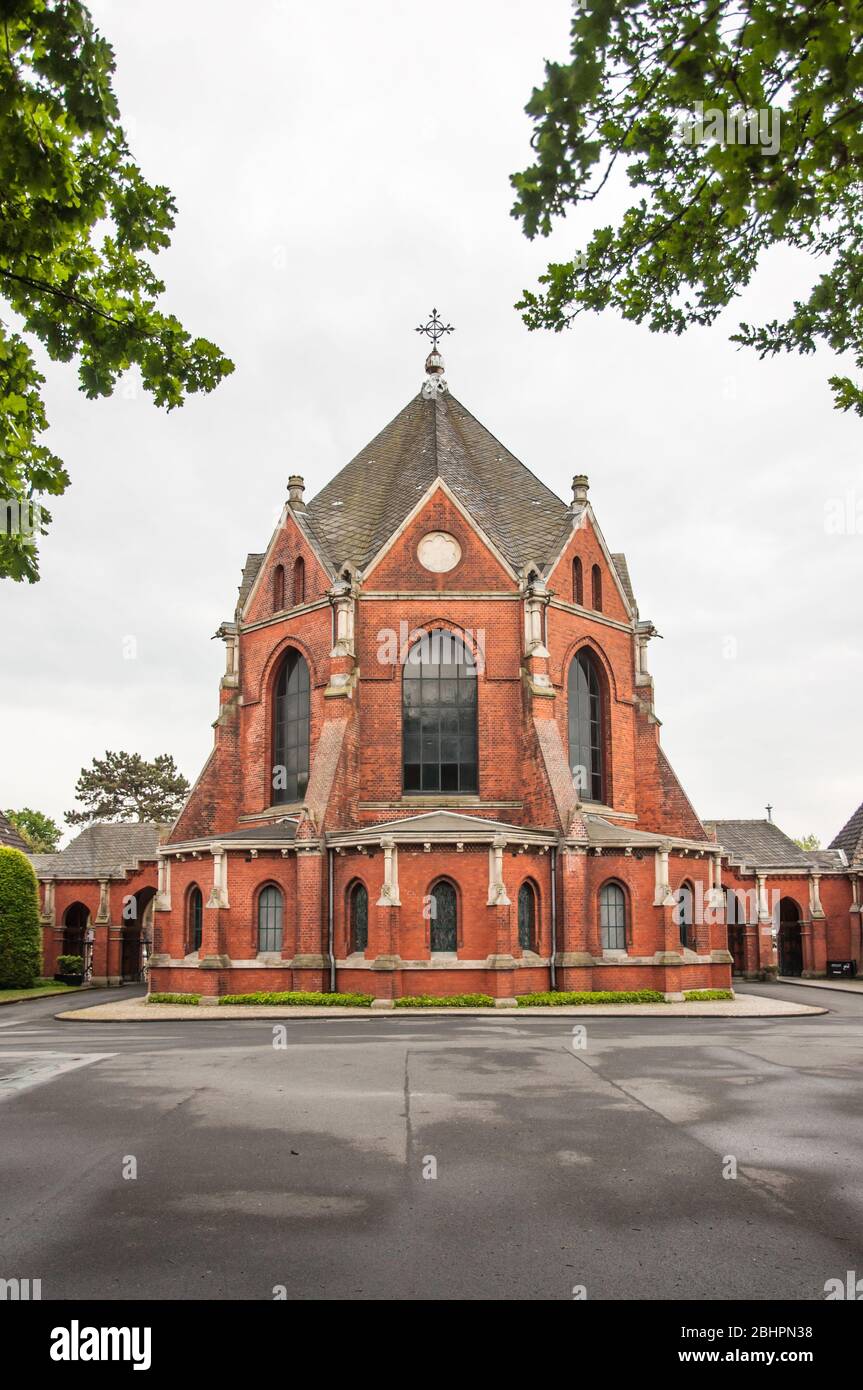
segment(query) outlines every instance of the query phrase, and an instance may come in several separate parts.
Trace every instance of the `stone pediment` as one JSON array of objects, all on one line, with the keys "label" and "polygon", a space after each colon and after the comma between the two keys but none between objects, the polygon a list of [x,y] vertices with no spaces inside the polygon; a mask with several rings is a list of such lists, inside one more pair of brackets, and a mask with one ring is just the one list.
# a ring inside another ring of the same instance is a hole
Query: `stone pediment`
[{"label": "stone pediment", "polygon": [[504,835],[509,843],[550,844],[556,842],[556,834],[551,830],[546,831],[527,828],[483,817],[445,810],[437,810],[412,815],[351,830],[340,831],[327,835],[327,843],[337,846],[380,842],[383,836],[392,836],[397,840],[442,842],[490,842],[498,835]]}]

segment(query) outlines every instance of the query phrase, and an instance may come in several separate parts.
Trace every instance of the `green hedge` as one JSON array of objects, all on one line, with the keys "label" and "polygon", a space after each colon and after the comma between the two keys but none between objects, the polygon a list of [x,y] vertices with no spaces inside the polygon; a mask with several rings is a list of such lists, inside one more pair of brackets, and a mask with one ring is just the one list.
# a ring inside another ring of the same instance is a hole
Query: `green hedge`
[{"label": "green hedge", "polygon": [[371,995],[348,993],[326,993],[295,991],[288,992],[262,992],[221,996],[218,1000],[219,1005],[250,1005],[325,1006],[370,1007],[373,999]]},{"label": "green hedge", "polygon": [[175,1004],[198,1005],[201,997],[199,994],[185,993],[154,992],[145,997],[148,1004]]},{"label": "green hedge", "polygon": [[495,1002],[493,997],[483,994],[461,994],[441,996],[423,995],[399,997],[393,1001],[395,1008],[446,1008],[495,1007]]},{"label": "green hedge", "polygon": [[79,955],[60,955],[57,959],[57,973],[63,975],[76,975],[83,974],[84,968],[84,958]]},{"label": "green hedge", "polygon": [[519,1007],[541,1007],[561,1005],[586,1005],[666,1003],[663,993],[653,990],[640,990],[638,991],[551,991],[519,996],[517,1000]]},{"label": "green hedge", "polygon": [[706,989],[700,990],[684,991],[684,1000],[691,1001],[731,1000],[735,997],[733,991],[722,989]]},{"label": "green hedge", "polygon": [[3,846],[0,850],[0,988],[13,989],[32,988],[40,977],[42,964],[40,915],[37,878],[29,860],[21,850]]}]

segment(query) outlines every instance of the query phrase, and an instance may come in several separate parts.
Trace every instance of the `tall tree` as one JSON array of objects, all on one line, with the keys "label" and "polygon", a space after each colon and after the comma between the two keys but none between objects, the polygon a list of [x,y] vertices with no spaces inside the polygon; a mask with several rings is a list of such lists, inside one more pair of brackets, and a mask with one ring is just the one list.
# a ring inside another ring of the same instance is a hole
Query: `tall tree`
[{"label": "tall tree", "polygon": [[35,853],[51,853],[56,851],[62,830],[50,817],[41,812],[25,807],[18,811],[8,810],[4,814]]},{"label": "tall tree", "polygon": [[107,751],[103,759],[95,758],[90,768],[82,769],[75,790],[76,799],[83,804],[84,809],[68,811],[65,818],[69,824],[86,824],[97,821],[127,821],[169,822],[176,817],[189,790],[190,782],[177,770],[173,757],[164,753],[149,763],[137,754]]},{"label": "tall tree", "polygon": [[[550,233],[553,220],[577,205],[603,198],[616,165],[639,195],[614,225],[600,227],[570,261],[549,264],[538,292],[528,290],[518,305],[529,328],[563,329],[581,312],[609,308],[656,331],[680,333],[692,324],[710,324],[750,280],[764,252],[779,242],[809,253],[819,267],[809,298],[792,303],[785,318],[759,326],[741,323],[732,340],[755,349],[761,358],[781,352],[813,352],[819,340],[863,365],[863,0],[810,3],[799,0],[575,0],[570,63],[545,63],[545,83],[534,91],[526,110],[534,122],[534,163],[511,179],[518,195],[513,210],[528,237]],[[830,377],[836,407],[863,415],[863,385],[839,375]]]},{"label": "tall tree", "polygon": [[0,289],[21,331],[0,320],[0,574],[34,582],[38,577],[36,535],[44,534],[51,516],[38,499],[63,492],[70,481],[61,458],[39,439],[49,424],[41,391],[44,382],[26,337],[38,339],[54,361],[77,361],[81,390],[90,398],[111,393],[120,375],[134,365],[159,407],[181,406],[188,392],[211,391],[234,366],[211,341],[190,335],[177,318],[155,307],[165,288],[152,269],[150,258],[169,245],[176,207],[168,188],[147,182],[129,151],[112,85],[115,59],[110,45],[96,30],[88,10],[79,0],[0,0]]}]

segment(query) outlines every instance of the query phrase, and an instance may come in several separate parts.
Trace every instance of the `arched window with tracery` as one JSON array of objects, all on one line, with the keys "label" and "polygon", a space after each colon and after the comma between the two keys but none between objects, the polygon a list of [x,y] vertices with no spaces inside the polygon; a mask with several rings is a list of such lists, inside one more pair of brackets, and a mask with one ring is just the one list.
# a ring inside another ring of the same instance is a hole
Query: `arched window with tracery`
[{"label": "arched window with tracery", "polygon": [[519,945],[521,949],[536,952],[538,948],[537,917],[537,900],[535,888],[531,882],[525,881],[520,887],[518,897],[518,933]]},{"label": "arched window with tracery", "polygon": [[348,901],[349,931],[349,954],[366,951],[368,943],[368,891],[361,882],[356,882],[350,890]]},{"label": "arched window with tracery", "polygon": [[272,779],[274,803],[295,802],[301,800],[305,793],[309,776],[310,704],[310,682],[308,665],[300,653],[291,647],[282,659],[274,688],[273,721],[273,768]]},{"label": "arched window with tracery", "polygon": [[582,648],[575,656],[570,665],[568,677],[568,726],[570,767],[575,785],[585,800],[604,803],[606,796],[604,758],[604,735],[605,721],[604,698],[604,680],[597,661],[589,648]]},{"label": "arched window with tracery", "polygon": [[421,637],[406,655],[403,677],[403,789],[408,794],[436,792],[475,793],[478,788],[477,750],[477,668],[470,650],[457,634],[444,629],[434,629]]},{"label": "arched window with tracery", "polygon": [[452,883],[445,879],[440,879],[433,886],[429,894],[430,902],[431,922],[430,937],[431,951],[453,953],[457,951],[458,939],[458,908],[456,891]]}]

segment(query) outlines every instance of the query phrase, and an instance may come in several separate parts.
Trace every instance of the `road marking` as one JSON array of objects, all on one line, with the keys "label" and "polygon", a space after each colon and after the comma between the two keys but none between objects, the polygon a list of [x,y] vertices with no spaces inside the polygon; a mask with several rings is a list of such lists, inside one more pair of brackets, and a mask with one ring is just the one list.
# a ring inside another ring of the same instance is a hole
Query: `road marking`
[{"label": "road marking", "polygon": [[79,1054],[43,1051],[39,1052],[5,1052],[1,1055],[4,1062],[8,1059],[17,1060],[19,1064],[6,1074],[0,1076],[0,1100],[55,1079],[62,1074],[115,1056],[115,1053],[101,1053]]}]

